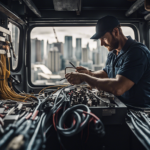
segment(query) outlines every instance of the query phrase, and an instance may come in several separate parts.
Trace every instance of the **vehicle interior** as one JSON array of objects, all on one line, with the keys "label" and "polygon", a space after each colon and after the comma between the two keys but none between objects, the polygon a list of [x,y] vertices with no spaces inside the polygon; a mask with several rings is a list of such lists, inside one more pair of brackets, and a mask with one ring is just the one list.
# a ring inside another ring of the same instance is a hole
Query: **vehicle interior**
[{"label": "vehicle interior", "polygon": [[113,94],[91,88],[88,84],[72,85],[65,79],[65,74],[75,72],[77,66],[82,66],[94,71],[102,70],[106,63],[108,51],[104,46],[101,46],[100,40],[94,40],[90,39],[95,32],[98,19],[107,15],[115,16],[119,21],[123,32],[125,36],[130,36],[135,40],[144,44],[150,49],[150,0],[0,0],[0,95],[0,150],[7,150],[78,150],[146,150],[150,150],[150,108],[140,108],[127,106],[116,97]]}]

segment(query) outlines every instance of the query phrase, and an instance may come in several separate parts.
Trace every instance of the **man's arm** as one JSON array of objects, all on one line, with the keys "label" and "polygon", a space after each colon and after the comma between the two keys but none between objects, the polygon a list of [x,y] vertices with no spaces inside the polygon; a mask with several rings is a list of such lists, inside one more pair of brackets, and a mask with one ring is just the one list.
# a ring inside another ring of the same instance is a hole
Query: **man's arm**
[{"label": "man's arm", "polygon": [[96,88],[99,90],[103,90],[111,93],[117,96],[120,96],[121,95],[130,89],[134,84],[134,82],[125,77],[121,75],[117,75],[116,78],[105,78],[101,79],[99,78],[93,77],[89,75],[81,73],[68,73],[70,74],[66,74],[65,78],[66,77],[69,83],[70,82],[72,84],[79,84],[85,81],[86,82],[91,86],[91,87]]},{"label": "man's arm", "polygon": [[76,69],[77,72],[87,74],[94,77],[99,78],[108,78],[108,76],[106,72],[102,70],[98,71],[91,72],[91,71],[85,68],[80,66],[81,67],[76,67],[77,71]]},{"label": "man's arm", "polygon": [[92,72],[90,70],[90,75],[97,78],[108,78],[108,76],[106,72],[102,70],[98,71]]},{"label": "man's arm", "polygon": [[93,77],[85,76],[85,82],[86,82],[91,86],[98,89],[99,90],[103,90],[111,93],[117,96],[120,96],[130,89],[134,84],[134,82],[121,75],[117,75],[116,78],[109,78],[111,79],[106,78],[102,79],[98,79]]}]

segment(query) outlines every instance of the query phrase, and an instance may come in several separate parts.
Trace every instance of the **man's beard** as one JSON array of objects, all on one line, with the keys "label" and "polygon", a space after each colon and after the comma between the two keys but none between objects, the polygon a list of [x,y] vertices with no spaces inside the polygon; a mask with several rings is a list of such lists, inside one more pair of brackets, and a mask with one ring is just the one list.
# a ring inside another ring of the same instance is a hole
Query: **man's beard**
[{"label": "man's beard", "polygon": [[117,49],[119,47],[119,43],[118,39],[116,39],[111,33],[112,37],[112,40],[110,44],[109,45],[105,45],[106,48],[110,51]]}]

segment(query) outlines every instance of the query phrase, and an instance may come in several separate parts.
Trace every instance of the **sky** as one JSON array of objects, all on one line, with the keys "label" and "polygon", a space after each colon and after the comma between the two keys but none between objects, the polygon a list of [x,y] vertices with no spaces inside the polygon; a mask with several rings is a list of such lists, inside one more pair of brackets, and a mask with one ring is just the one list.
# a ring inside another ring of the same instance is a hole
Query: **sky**
[{"label": "sky", "polygon": [[[82,48],[86,47],[86,44],[89,43],[90,50],[92,50],[96,48],[97,46],[97,42],[93,41],[95,40],[90,39],[91,36],[95,34],[95,26],[87,27],[88,26],[84,27],[54,27],[56,32],[57,36],[59,42],[63,42],[64,44],[64,37],[67,36],[72,36],[73,47],[76,47],[76,38],[82,38]],[[46,51],[46,44],[47,40],[51,43],[56,42],[55,36],[53,31],[53,27],[35,27],[37,28],[33,28],[33,30],[31,32],[31,39],[36,38],[38,38],[40,40],[44,40],[44,54]],[[134,40],[134,32],[132,28],[128,27],[122,27],[123,32],[125,36],[130,35]]]}]

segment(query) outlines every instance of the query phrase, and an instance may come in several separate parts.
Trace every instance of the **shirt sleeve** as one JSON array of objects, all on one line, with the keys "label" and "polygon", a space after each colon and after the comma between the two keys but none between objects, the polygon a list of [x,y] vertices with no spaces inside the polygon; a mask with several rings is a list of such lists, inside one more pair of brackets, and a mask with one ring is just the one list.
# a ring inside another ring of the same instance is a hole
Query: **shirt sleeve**
[{"label": "shirt sleeve", "polygon": [[103,72],[104,70],[107,74],[106,67],[106,65],[103,69]]},{"label": "shirt sleeve", "polygon": [[117,73],[119,75],[121,75],[129,79],[135,83],[136,84],[137,84],[143,75],[147,67],[147,63],[148,63],[146,55],[143,51],[143,50],[137,47],[128,51],[126,57],[125,57],[123,65],[121,66]]}]

